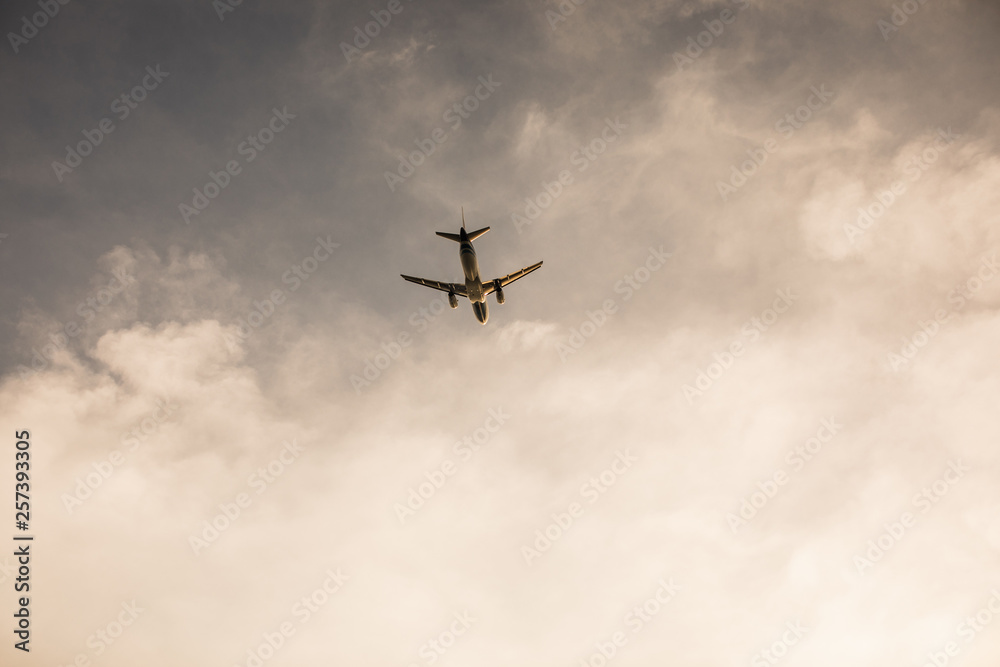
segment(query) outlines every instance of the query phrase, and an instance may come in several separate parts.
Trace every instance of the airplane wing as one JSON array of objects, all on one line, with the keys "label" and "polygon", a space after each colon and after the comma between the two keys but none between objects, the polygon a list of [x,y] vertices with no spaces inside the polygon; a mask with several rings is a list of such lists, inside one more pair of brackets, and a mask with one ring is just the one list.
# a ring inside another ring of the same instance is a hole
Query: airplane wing
[{"label": "airplane wing", "polygon": [[446,292],[453,293],[460,296],[467,297],[465,284],[448,283],[409,276],[401,274],[401,277],[408,281],[435,289]]},{"label": "airplane wing", "polygon": [[[525,276],[541,267],[544,262],[540,262],[510,274],[498,279],[501,287],[505,287],[509,284]],[[484,284],[484,293],[488,295],[493,293],[495,290],[496,281],[490,281]]]}]

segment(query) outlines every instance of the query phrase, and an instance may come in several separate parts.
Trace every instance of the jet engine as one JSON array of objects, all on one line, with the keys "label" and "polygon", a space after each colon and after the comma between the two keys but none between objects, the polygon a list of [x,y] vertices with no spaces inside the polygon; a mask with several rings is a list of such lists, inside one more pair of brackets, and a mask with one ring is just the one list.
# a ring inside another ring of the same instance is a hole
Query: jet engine
[{"label": "jet engine", "polygon": [[497,303],[501,305],[505,303],[505,297],[499,280],[494,282],[494,287]]},{"label": "jet engine", "polygon": [[458,302],[456,294],[453,292],[449,292],[448,297],[450,306],[453,310],[458,307]]}]

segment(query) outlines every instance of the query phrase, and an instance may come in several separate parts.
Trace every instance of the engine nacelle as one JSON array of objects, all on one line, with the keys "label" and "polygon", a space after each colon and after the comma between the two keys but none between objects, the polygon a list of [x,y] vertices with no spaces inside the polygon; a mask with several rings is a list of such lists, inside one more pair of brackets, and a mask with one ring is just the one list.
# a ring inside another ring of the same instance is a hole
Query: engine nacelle
[{"label": "engine nacelle", "polygon": [[501,305],[505,303],[505,297],[501,286],[498,280],[494,282],[494,287],[497,303]]},{"label": "engine nacelle", "polygon": [[458,302],[456,294],[452,292],[449,292],[448,296],[450,308],[454,309],[458,307]]}]

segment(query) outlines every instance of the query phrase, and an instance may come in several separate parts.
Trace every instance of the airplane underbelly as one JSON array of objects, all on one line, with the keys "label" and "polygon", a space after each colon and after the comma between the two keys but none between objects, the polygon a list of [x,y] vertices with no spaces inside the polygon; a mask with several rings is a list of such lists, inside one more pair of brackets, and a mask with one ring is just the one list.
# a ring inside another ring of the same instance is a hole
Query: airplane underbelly
[{"label": "airplane underbelly", "polygon": [[480,303],[485,301],[485,296],[482,284],[478,280],[466,280],[466,293],[471,303]]},{"label": "airplane underbelly", "polygon": [[479,278],[479,272],[477,259],[474,253],[466,252],[461,255],[461,262],[466,281],[477,281]]}]

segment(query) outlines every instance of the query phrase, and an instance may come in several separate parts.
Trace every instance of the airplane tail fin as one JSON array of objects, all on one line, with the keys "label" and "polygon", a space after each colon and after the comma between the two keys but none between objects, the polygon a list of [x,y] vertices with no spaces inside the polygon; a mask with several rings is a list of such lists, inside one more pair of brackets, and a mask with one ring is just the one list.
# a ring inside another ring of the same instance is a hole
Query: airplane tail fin
[{"label": "airplane tail fin", "polygon": [[[478,238],[490,230],[490,227],[486,227],[475,231],[466,233],[466,237],[468,241],[472,241]],[[460,243],[462,240],[461,235],[457,234],[442,232],[436,232],[437,235]],[[462,207],[462,231],[465,231],[464,207]]]}]

